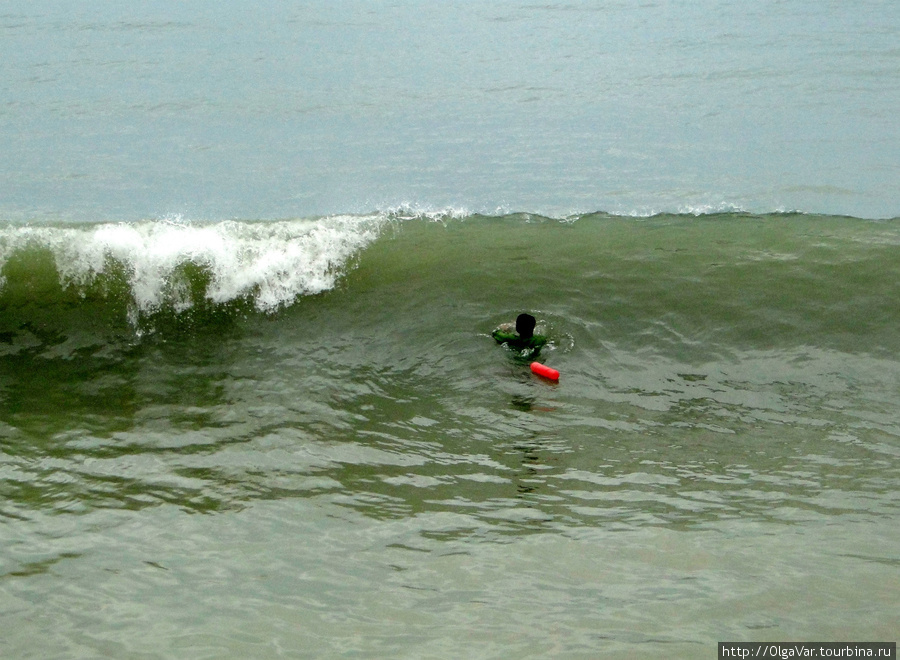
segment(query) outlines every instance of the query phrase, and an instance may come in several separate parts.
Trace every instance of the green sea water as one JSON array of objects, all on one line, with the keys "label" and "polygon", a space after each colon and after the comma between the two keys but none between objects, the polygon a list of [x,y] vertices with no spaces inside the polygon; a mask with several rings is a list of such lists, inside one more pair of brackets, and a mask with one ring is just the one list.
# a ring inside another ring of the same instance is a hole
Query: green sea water
[{"label": "green sea water", "polygon": [[[618,1],[449,0],[139,3],[4,0],[0,9],[0,659],[381,658],[714,658],[717,641],[896,640],[900,616],[898,287],[900,190],[900,4],[896,0]],[[527,361],[495,343],[490,332],[527,310],[550,340],[539,359],[562,374],[557,384],[531,375]]]},{"label": "green sea water", "polygon": [[[900,539],[899,309],[900,229],[897,222],[798,214],[663,215],[640,218],[594,214],[555,219],[526,214],[485,216],[393,213],[302,220],[3,226],[0,235],[0,638],[4,658],[537,657],[714,657],[717,641],[893,641],[899,613]],[[532,312],[550,341],[540,360],[562,373],[558,384],[537,378],[489,333],[521,311]]]}]

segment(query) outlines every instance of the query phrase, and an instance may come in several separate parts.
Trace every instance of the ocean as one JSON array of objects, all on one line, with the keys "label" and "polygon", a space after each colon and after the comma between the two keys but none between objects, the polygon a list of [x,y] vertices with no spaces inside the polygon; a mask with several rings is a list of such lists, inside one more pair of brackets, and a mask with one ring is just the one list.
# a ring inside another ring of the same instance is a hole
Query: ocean
[{"label": "ocean", "polygon": [[[900,48],[900,5],[888,2],[471,2],[200,3],[10,2],[0,9],[0,585],[0,652],[4,658],[703,658],[725,641],[896,641],[900,607],[900,306]],[[535,376],[524,357],[493,340],[490,332],[523,311],[533,314],[548,342],[537,359],[561,373],[558,382]]]}]

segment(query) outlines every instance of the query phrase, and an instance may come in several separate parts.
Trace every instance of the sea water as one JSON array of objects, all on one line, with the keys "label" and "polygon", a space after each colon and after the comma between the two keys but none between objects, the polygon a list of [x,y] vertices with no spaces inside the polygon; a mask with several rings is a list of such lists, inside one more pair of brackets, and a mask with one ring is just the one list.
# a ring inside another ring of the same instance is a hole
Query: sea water
[{"label": "sea water", "polygon": [[[795,0],[752,4],[694,3],[219,3],[215,5],[6,3],[0,15],[0,174],[0,650],[9,658],[538,657],[710,657],[719,641],[894,641],[900,612],[900,427],[898,157],[897,125],[900,11],[890,2],[816,3]],[[562,373],[558,384],[541,379],[489,333],[522,311],[533,312],[549,342],[539,359]]]},{"label": "sea water", "polygon": [[881,218],[897,216],[900,8],[891,0],[840,2],[766,0],[738,6],[713,0],[633,3],[606,1],[535,4],[519,2],[294,2],[142,3],[140,7],[108,1],[85,3],[6,1],[0,11],[0,77],[1,211],[7,219],[117,221],[184,215],[191,220],[251,219],[361,213],[407,205],[428,209],[462,208],[472,212],[538,212],[554,215],[602,211],[621,214],[703,210],[792,210]]}]

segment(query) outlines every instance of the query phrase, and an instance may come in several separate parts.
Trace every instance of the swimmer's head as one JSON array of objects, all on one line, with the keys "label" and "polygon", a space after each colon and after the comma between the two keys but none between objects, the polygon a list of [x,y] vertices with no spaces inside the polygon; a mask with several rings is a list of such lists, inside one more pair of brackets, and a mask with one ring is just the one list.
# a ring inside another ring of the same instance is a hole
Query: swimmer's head
[{"label": "swimmer's head", "polygon": [[536,323],[536,319],[531,315],[523,313],[518,316],[516,320],[516,332],[523,338],[528,338],[532,337]]}]

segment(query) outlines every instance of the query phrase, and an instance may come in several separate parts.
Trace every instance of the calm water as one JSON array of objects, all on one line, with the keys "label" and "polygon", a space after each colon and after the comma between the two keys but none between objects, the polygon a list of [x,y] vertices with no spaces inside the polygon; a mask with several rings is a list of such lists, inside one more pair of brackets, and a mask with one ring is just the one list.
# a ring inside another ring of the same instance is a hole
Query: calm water
[{"label": "calm water", "polygon": [[12,219],[133,220],[180,213],[191,219],[263,218],[368,212],[410,203],[414,207],[566,213],[603,211],[620,213],[742,208],[749,211],[798,210],[885,219],[899,214],[900,7],[893,0],[717,2],[583,2],[537,5],[515,2],[404,2],[198,3],[26,2],[7,0],[0,11],[0,143],[2,147],[0,213]]},{"label": "calm water", "polygon": [[[898,6],[885,2],[829,4],[793,1],[728,6],[721,3],[579,3],[538,6],[506,2],[141,5],[6,2],[0,19],[0,470],[0,650],[9,658],[487,658],[713,658],[717,641],[894,641],[900,616],[900,337],[900,187]],[[532,311],[550,340],[540,359],[563,373],[558,384],[539,379],[489,332],[524,309]]]}]

